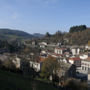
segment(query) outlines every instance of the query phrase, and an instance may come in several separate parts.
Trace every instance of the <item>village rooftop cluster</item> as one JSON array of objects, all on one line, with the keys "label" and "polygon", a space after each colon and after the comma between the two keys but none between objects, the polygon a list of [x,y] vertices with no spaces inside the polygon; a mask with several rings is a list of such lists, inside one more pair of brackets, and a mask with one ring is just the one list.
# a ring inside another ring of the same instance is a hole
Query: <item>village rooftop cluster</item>
[{"label": "village rooftop cluster", "polygon": [[[41,71],[42,65],[46,58],[50,57],[54,57],[58,62],[58,64],[61,64],[61,67],[57,69],[57,76],[60,78],[66,74],[66,72],[68,72],[68,76],[70,77],[77,78],[75,79],[86,81],[89,85],[90,83],[90,54],[89,50],[90,52],[90,47],[89,45],[81,46],[76,45],[70,46],[63,45],[63,44],[59,42],[57,43],[43,42],[45,41],[39,42],[34,41],[36,40],[31,40],[28,44],[26,40],[25,42],[24,40],[23,45],[30,48],[35,49],[39,48],[41,50],[38,52],[34,52],[32,49],[32,51],[25,54],[15,53],[10,53],[6,50],[5,49],[0,51],[1,55],[0,53],[0,60],[1,62],[5,62],[7,60],[11,60],[13,64],[14,64],[17,69],[21,69],[23,68],[22,66],[28,67],[27,66],[27,65],[25,66],[23,62],[24,59],[29,62],[28,65],[31,69],[32,67],[38,74]],[[52,80],[52,75],[50,75],[50,80]],[[76,67],[74,68],[73,69],[73,64]],[[18,45],[22,45],[20,42]]]}]

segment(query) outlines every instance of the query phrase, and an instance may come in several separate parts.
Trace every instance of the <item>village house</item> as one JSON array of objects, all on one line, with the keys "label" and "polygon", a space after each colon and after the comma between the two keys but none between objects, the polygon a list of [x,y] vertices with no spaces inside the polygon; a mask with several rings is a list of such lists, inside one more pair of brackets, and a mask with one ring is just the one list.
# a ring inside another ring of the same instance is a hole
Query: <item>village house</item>
[{"label": "village house", "polygon": [[33,62],[35,61],[30,61],[30,67],[32,68],[37,72],[39,72],[41,70],[41,66],[42,62],[36,62],[38,61]]},{"label": "village house", "polygon": [[16,57],[14,58],[13,58],[12,62],[13,62],[16,68],[20,69],[20,65],[21,59],[17,57]]},{"label": "village house", "polygon": [[42,50],[40,53],[40,57],[45,58],[49,57],[48,56],[48,51],[46,50]]},{"label": "village house", "polygon": [[41,69],[42,64],[46,57],[42,56],[37,57],[35,60],[30,60],[29,63],[30,67],[32,68],[37,72],[39,72]]},{"label": "village house", "polygon": [[81,54],[80,53],[80,48],[71,48],[71,51],[73,56]]},{"label": "village house", "polygon": [[56,47],[59,46],[55,43],[50,43],[46,46],[51,47]]},{"label": "village house", "polygon": [[55,58],[59,58],[63,56],[61,54],[51,53],[50,55]]},{"label": "village house", "polygon": [[46,42],[42,42],[40,43],[39,44],[40,48],[44,48],[48,45],[47,44]]},{"label": "village house", "polygon": [[73,64],[77,66],[75,67],[81,67],[81,59],[78,57],[70,57],[68,60],[70,64]]},{"label": "village house", "polygon": [[48,54],[48,51],[46,50],[42,50],[40,53],[41,55],[44,54]]},{"label": "village house", "polygon": [[0,62],[5,62],[6,60],[10,60],[10,54],[8,53],[3,53],[5,54],[0,54]]},{"label": "village house", "polygon": [[62,58],[58,59],[59,62],[63,62],[67,64],[68,62],[67,58],[65,57],[60,57]]},{"label": "village house", "polygon": [[68,38],[64,38],[64,41],[65,43],[69,43],[69,39]]},{"label": "village house", "polygon": [[88,72],[88,83],[90,86],[90,69]]},{"label": "village house", "polygon": [[60,78],[65,77],[66,78],[71,77],[75,77],[76,75],[76,69],[75,65],[70,65],[72,64],[60,62],[60,68],[58,68],[57,72],[57,76]]},{"label": "village house", "polygon": [[88,58],[89,54],[87,53],[83,54],[82,54],[78,57],[80,57],[80,59],[84,60]]},{"label": "village house", "polygon": [[68,50],[68,53],[67,50],[64,54],[64,56],[68,58],[69,56],[70,58],[71,54]]},{"label": "village house", "polygon": [[80,72],[87,75],[89,70],[90,70],[90,57],[89,57],[86,59],[81,61],[81,68]]},{"label": "village house", "polygon": [[54,52],[57,54],[64,54],[64,52],[68,49],[64,48],[56,47]]},{"label": "village house", "polygon": [[88,45],[86,45],[85,48],[86,50],[90,50],[90,46]]},{"label": "village house", "polygon": [[32,40],[32,46],[36,46],[37,44],[38,43],[34,40]]}]

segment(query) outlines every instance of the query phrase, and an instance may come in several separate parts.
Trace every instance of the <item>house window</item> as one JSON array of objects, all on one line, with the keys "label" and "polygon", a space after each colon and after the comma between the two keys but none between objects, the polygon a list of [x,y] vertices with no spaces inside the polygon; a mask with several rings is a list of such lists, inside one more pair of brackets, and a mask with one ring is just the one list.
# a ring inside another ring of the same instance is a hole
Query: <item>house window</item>
[{"label": "house window", "polygon": [[84,66],[82,66],[82,70],[84,70]]},{"label": "house window", "polygon": [[87,70],[86,66],[85,68],[85,72]]},{"label": "house window", "polygon": [[90,71],[90,68],[88,68],[88,71]]}]

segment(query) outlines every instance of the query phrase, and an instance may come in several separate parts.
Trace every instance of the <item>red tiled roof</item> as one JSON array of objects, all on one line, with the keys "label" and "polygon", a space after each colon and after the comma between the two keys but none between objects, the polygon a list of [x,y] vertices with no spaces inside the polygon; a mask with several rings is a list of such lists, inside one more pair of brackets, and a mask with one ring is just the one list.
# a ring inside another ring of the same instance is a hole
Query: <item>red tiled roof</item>
[{"label": "red tiled roof", "polygon": [[70,58],[68,59],[74,61],[81,60],[79,57],[72,57],[74,58]]}]

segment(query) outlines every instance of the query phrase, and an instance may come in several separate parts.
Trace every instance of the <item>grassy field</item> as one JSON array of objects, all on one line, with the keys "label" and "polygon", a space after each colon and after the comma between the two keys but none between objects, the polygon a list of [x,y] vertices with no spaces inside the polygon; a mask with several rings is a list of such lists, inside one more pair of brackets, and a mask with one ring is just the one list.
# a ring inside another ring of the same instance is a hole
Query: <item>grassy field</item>
[{"label": "grassy field", "polygon": [[27,77],[22,77],[24,76],[20,75],[14,73],[3,71],[0,70],[0,90],[58,90],[55,88],[50,84],[39,81],[36,81]]}]

